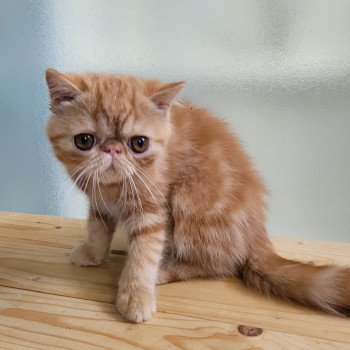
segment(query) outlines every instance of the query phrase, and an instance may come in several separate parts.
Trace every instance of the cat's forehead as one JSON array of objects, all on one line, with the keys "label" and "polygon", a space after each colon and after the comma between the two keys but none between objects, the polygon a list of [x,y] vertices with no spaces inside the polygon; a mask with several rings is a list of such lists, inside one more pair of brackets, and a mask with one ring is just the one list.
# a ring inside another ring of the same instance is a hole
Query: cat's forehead
[{"label": "cat's forehead", "polygon": [[104,114],[112,122],[121,117],[120,116],[130,112],[134,107],[136,95],[136,90],[140,88],[136,82],[133,82],[128,79],[117,76],[100,76],[92,81],[91,91],[96,113]]},{"label": "cat's forehead", "polygon": [[150,136],[156,132],[158,122],[162,121],[150,112],[150,102],[144,91],[145,89],[144,82],[136,78],[131,79],[128,77],[110,76],[112,77],[97,77],[90,86],[90,99],[92,99],[94,113],[93,116],[98,127],[101,132],[110,136],[115,135],[128,135],[147,134]]}]

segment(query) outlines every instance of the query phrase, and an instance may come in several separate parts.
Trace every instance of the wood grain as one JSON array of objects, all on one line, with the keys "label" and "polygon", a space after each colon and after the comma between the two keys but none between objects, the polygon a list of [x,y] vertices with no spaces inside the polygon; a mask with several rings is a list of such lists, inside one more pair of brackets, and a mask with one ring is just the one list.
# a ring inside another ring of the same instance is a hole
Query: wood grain
[{"label": "wood grain", "polygon": [[137,325],[128,323],[121,319],[115,308],[110,304],[7,288],[0,286],[0,331],[1,349],[82,349],[86,350],[107,349],[214,349],[316,349],[350,349],[350,344],[299,336],[273,331],[266,330],[258,337],[247,337],[240,334],[237,329],[239,325],[173,314],[159,312],[153,319],[146,324]]},{"label": "wood grain", "polygon": [[[9,213],[0,213],[0,286],[3,286],[0,303],[0,348],[7,349],[31,348],[46,349],[44,341],[35,342],[38,338],[53,341],[49,348],[82,348],[86,349],[109,348],[166,348],[190,349],[194,348],[275,349],[315,349],[345,349],[350,348],[350,319],[331,316],[296,305],[270,300],[247,289],[236,279],[210,281],[197,280],[160,286],[158,290],[158,311],[154,319],[145,325],[137,326],[122,321],[113,306],[117,285],[117,280],[124,262],[124,256],[111,254],[108,262],[99,267],[85,268],[71,265],[68,260],[69,250],[85,236],[81,220]],[[350,264],[350,244],[273,238],[274,244],[279,253],[285,257],[320,263]],[[64,322],[73,322],[72,334],[78,338],[69,339],[67,347],[61,342],[56,343],[60,333],[50,333],[54,327],[64,328],[61,323],[64,316]],[[264,329],[264,334],[253,339],[237,333],[238,324],[260,327]],[[135,345],[114,338],[114,331],[120,334],[127,334],[134,340],[150,337],[158,341]],[[114,250],[122,250],[126,244],[119,236],[113,246]],[[32,337],[36,329],[35,325],[41,329],[48,326],[46,334]],[[15,324],[23,327],[16,333]],[[110,335],[104,335],[105,329],[110,329]],[[78,327],[87,324],[87,328],[82,330]],[[64,305],[74,305],[60,309]],[[87,339],[93,343],[83,343]],[[110,345],[106,347],[100,341]],[[21,337],[14,336],[19,332]],[[66,315],[61,315],[63,309]]]}]

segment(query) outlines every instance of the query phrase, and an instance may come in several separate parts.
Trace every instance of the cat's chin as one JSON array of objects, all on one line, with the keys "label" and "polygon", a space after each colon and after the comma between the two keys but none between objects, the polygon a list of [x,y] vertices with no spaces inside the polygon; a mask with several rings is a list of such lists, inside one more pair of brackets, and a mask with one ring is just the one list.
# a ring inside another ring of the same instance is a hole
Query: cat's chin
[{"label": "cat's chin", "polygon": [[112,164],[111,166],[106,169],[103,173],[103,174],[100,178],[100,182],[105,185],[110,185],[120,183],[122,180],[123,182],[123,177],[121,173],[115,170],[115,169]]}]

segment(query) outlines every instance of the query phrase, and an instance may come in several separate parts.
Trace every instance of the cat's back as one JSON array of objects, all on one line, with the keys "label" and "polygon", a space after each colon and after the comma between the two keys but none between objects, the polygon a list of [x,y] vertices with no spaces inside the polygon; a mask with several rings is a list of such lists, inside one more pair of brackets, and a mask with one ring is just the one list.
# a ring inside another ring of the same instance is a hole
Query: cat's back
[{"label": "cat's back", "polygon": [[[217,162],[221,163],[225,162],[230,167],[235,168],[235,172],[245,171],[252,167],[249,157],[245,151],[238,137],[233,133],[229,124],[215,115],[210,111],[204,108],[195,107],[189,102],[184,102],[182,106],[174,108],[172,112],[172,119],[176,141],[176,144],[193,152],[202,158],[212,162],[213,166]],[[188,149],[189,145],[192,150]]]},{"label": "cat's back", "polygon": [[190,102],[186,101],[179,106],[174,107],[172,110],[172,115],[173,123],[177,132],[183,132],[184,135],[189,134],[198,141],[198,146],[203,146],[221,139],[224,135],[228,136],[228,141],[232,141],[232,135],[229,130],[229,126],[222,120],[217,117],[207,109],[193,106]]},{"label": "cat's back", "polygon": [[220,208],[223,201],[232,207],[234,202],[238,203],[248,197],[260,198],[265,192],[265,188],[261,180],[239,140],[232,132],[228,124],[215,116],[206,109],[193,107],[186,101],[182,107],[175,107],[172,114],[174,131],[174,139],[171,145],[171,154],[172,174],[176,174],[175,185],[175,200],[183,209],[185,196],[189,205],[185,208],[199,208],[199,203],[207,209],[217,202]]}]

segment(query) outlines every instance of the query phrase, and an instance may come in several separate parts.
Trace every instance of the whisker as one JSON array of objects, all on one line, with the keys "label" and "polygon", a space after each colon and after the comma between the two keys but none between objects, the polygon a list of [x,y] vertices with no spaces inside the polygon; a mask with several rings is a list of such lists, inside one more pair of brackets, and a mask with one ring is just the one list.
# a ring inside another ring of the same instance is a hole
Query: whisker
[{"label": "whisker", "polygon": [[127,174],[127,177],[126,177],[130,185],[131,193],[134,200],[137,201],[137,206],[133,207],[133,212],[135,215],[136,209],[141,215],[143,211],[142,203],[136,187],[135,183],[132,178],[131,173],[125,166],[125,170]]},{"label": "whisker", "polygon": [[[68,189],[64,191],[64,199],[61,203],[63,204],[67,202],[70,198],[74,188],[75,188],[75,184],[82,178],[83,178],[86,173],[87,173],[89,169],[83,169],[77,178],[74,182],[75,183],[68,184],[70,185]],[[61,212],[63,212],[63,205],[61,208]],[[66,186],[65,184],[64,186]]]},{"label": "whisker", "polygon": [[170,208],[167,200],[159,188],[156,184],[141,168],[136,165],[135,164],[135,169],[138,170],[139,174],[139,175],[143,175],[158,191],[160,195],[161,195],[165,202],[169,210]]},{"label": "whisker", "polygon": [[66,186],[68,184],[70,185],[73,180],[73,182],[75,181],[74,179],[75,175],[85,167],[86,167],[89,162],[90,161],[85,161],[85,162],[79,165],[72,170],[67,172],[68,173],[68,177],[65,179],[64,180],[61,185],[64,186],[62,185]]},{"label": "whisker", "polygon": [[90,163],[91,163],[91,160],[88,160],[84,161],[84,162],[80,164],[71,171],[68,171],[69,176],[73,177],[77,172],[86,166]]},{"label": "whisker", "polygon": [[92,115],[92,111],[91,111],[89,107],[88,109],[88,107],[82,99],[79,101],[84,105],[87,110],[87,112],[91,115]]},{"label": "whisker", "polygon": [[152,196],[153,200],[155,203],[159,208],[160,209],[164,212],[164,211],[160,204],[159,203],[159,202],[155,197],[153,193],[147,185],[143,180],[139,174],[135,171],[134,173],[140,180],[144,185],[145,186],[147,190],[150,194]]},{"label": "whisker", "polygon": [[[153,193],[149,187],[144,180],[146,180],[147,179],[142,179],[141,175],[143,174],[146,175],[149,180],[151,179],[144,173],[145,172],[140,173],[141,169],[140,168],[138,172],[137,170],[137,166],[135,164],[134,166],[133,173],[136,175],[146,188],[147,190],[150,194],[154,202],[163,213],[166,217],[166,214],[164,210],[161,206],[159,202],[155,197]],[[157,189],[161,195],[165,202],[165,203],[168,207],[169,208],[168,204],[164,196],[154,182],[152,181],[153,184]],[[129,161],[125,161],[131,165],[134,165],[129,162]]]},{"label": "whisker", "polygon": [[84,163],[84,167],[81,171],[81,172],[74,181],[69,190],[69,194],[73,189],[73,188],[79,181],[87,172],[91,170],[91,168],[95,165],[97,161],[95,160],[92,161]]},{"label": "whisker", "polygon": [[[92,196],[95,202],[96,208],[99,215],[105,227],[107,232],[108,232],[108,229],[104,221],[98,206],[96,192],[96,172],[94,172],[93,177],[93,183],[92,187],[93,191]],[[96,214],[95,217],[96,219]]]},{"label": "whisker", "polygon": [[143,213],[143,208],[141,199],[136,185],[132,177],[133,176],[129,176],[129,178],[135,190],[135,193],[137,197],[137,201],[139,205],[139,212],[141,216]]},{"label": "whisker", "polygon": [[99,173],[98,170],[96,174],[97,176],[97,185],[101,199],[105,207],[110,214],[112,217],[113,215],[109,209],[103,198],[100,187],[99,180]]},{"label": "whisker", "polygon": [[87,194],[87,189],[90,179],[91,176],[93,172],[93,171],[92,169],[89,173],[88,178],[87,176],[86,180],[83,185],[85,184],[83,191],[83,193]]},{"label": "whisker", "polygon": [[[91,114],[90,116],[91,112],[89,115],[89,111],[90,110],[86,111],[79,107],[75,105],[74,108],[78,109],[79,110],[85,114],[83,115],[89,116],[87,117],[91,118]],[[86,109],[87,107],[83,101],[81,99],[80,103],[81,102],[85,105]]]}]

